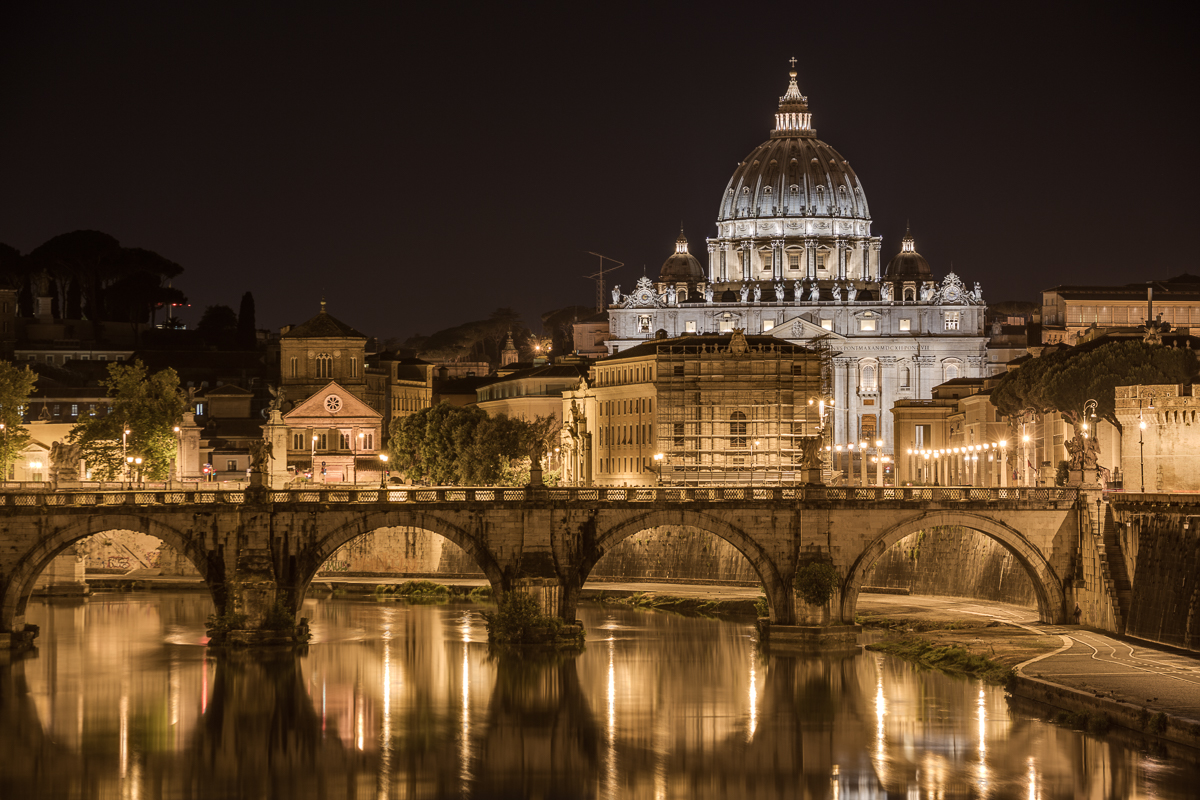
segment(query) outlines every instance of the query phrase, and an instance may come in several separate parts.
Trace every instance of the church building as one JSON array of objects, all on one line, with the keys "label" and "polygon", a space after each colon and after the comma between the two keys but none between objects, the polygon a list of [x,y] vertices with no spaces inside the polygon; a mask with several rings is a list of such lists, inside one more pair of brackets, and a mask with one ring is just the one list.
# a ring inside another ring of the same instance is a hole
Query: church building
[{"label": "church building", "polygon": [[899,400],[929,399],[934,386],[959,377],[982,377],[988,372],[983,299],[979,282],[968,288],[952,271],[939,282],[908,232],[886,268],[881,263],[882,238],[871,234],[872,222],[863,186],[845,157],[817,137],[807,99],[800,93],[793,70],[768,140],[754,149],[736,169],[720,197],[714,237],[707,240],[707,267],[689,252],[689,244],[682,230],[656,281],[644,276],[628,294],[613,287],[607,350],[611,356],[655,338],[744,331],[814,348],[826,358],[824,393],[832,409],[832,445],[883,439],[890,446],[893,439],[892,405]]}]

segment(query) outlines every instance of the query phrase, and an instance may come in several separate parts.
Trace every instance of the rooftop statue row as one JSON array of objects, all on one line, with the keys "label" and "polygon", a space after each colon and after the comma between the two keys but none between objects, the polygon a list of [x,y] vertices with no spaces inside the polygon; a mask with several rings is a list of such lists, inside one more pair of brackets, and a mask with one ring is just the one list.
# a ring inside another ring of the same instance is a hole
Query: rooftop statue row
[{"label": "rooftop statue row", "polygon": [[[864,294],[852,281],[834,281],[829,286],[829,297],[823,299],[821,281],[806,279],[793,281],[793,302],[805,304],[823,302],[882,302],[889,303],[906,298],[894,296],[895,288],[893,283],[885,281],[880,284],[878,300]],[[920,293],[908,300],[934,305],[983,305],[982,289],[979,282],[975,282],[973,290],[968,291],[957,275],[951,271],[943,280],[939,287],[934,281],[925,281],[913,290]],[[620,307],[669,307],[678,305],[681,297],[674,286],[668,285],[665,292],[659,293],[650,279],[644,276],[639,279],[633,292],[622,295],[619,284],[612,288],[612,305]],[[764,300],[763,284],[759,282],[743,282],[737,291],[738,295],[734,302],[786,302],[786,282],[780,281],[772,284],[773,296]],[[714,290],[711,283],[704,286],[703,297],[706,304],[721,302],[714,300]]]}]

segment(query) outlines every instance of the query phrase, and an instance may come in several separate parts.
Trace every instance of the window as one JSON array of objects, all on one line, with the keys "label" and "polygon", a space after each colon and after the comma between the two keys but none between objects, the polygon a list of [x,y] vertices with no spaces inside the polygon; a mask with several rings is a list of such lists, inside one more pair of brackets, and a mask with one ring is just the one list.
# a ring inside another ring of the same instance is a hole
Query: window
[{"label": "window", "polygon": [[944,380],[949,381],[958,378],[960,373],[959,364],[951,362],[944,365]]},{"label": "window", "polygon": [[96,416],[96,406],[93,402],[88,405],[88,412],[90,416]]},{"label": "window", "polygon": [[234,472],[238,470],[238,464],[236,459],[227,459],[227,471]]},{"label": "window", "polygon": [[195,414],[199,416],[203,416],[205,412],[205,404],[202,402],[198,402],[196,406]]},{"label": "window", "polygon": [[358,377],[358,361],[357,357],[350,357],[350,377]]},{"label": "window", "polygon": [[734,411],[730,416],[730,446],[736,448],[745,448],[747,445],[747,433],[748,425],[745,413],[738,411]]},{"label": "window", "polygon": [[768,252],[764,252],[762,260],[762,268],[764,271],[768,271],[772,269],[773,263],[773,258],[772,253]]},{"label": "window", "polygon": [[767,332],[771,330],[775,327],[775,321],[769,319],[767,320],[763,320],[763,326],[762,328],[763,332]]},{"label": "window", "polygon": [[696,321],[692,320],[685,321],[685,332],[695,333],[697,329],[697,325]]},{"label": "window", "polygon": [[911,331],[911,319],[907,318],[903,318],[899,320],[899,331]]},{"label": "window", "polygon": [[677,291],[677,302],[681,302],[687,299],[687,288],[683,286],[680,286]]},{"label": "window", "polygon": [[103,354],[102,354],[98,356],[98,360],[103,361],[107,361],[107,355]]},{"label": "window", "polygon": [[54,362],[54,355],[50,354],[47,354],[45,358],[46,363],[53,364]]},{"label": "window", "polygon": [[873,391],[877,388],[876,381],[876,370],[874,365],[867,365],[862,368],[861,377],[861,391]]},{"label": "window", "polygon": [[874,331],[876,328],[876,320],[872,318],[873,319],[859,319],[859,331]]},{"label": "window", "polygon": [[339,431],[339,449],[343,450],[347,450],[351,449],[350,444],[351,437],[349,431]]},{"label": "window", "polygon": [[903,302],[914,302],[916,299],[916,291],[914,286],[906,285],[903,289]]},{"label": "window", "polygon": [[948,311],[945,313],[944,328],[946,330],[959,330],[960,312],[956,311]]},{"label": "window", "polygon": [[673,443],[675,447],[684,447],[685,424],[681,422],[677,422],[673,424]]},{"label": "window", "polygon": [[303,433],[298,433],[294,432],[292,435],[292,450],[302,450],[306,449],[305,436]]},{"label": "window", "polygon": [[290,357],[290,376],[294,378],[298,377],[299,374],[298,369],[298,357]]},{"label": "window", "polygon": [[902,367],[900,370],[901,388],[910,388],[911,372],[909,367]]},{"label": "window", "polygon": [[925,425],[918,425],[914,426],[914,447],[918,449],[926,449],[932,447],[932,426],[927,424]]},{"label": "window", "polygon": [[638,320],[638,326],[639,332],[646,333],[650,332],[651,319],[650,315],[639,315]]},{"label": "window", "polygon": [[734,323],[732,319],[720,319],[718,325],[720,333],[727,333],[732,331]]},{"label": "window", "polygon": [[331,355],[326,353],[316,355],[317,378],[332,378],[332,369],[333,359]]},{"label": "window", "polygon": [[827,271],[826,261],[828,253],[823,252],[818,252],[816,255],[816,265],[818,271]]},{"label": "window", "polygon": [[821,328],[828,331],[833,331],[833,323],[832,319],[821,319],[820,322]]},{"label": "window", "polygon": [[57,403],[53,405],[53,416],[59,416],[61,412],[61,405]]},{"label": "window", "polygon": [[799,254],[788,254],[788,260],[789,270],[799,270]]},{"label": "window", "polygon": [[71,404],[71,416],[78,416],[79,411],[78,408],[78,404]]},{"label": "window", "polygon": [[360,432],[361,449],[368,451],[374,450],[374,431]]},{"label": "window", "polygon": [[869,440],[875,439],[877,435],[877,417],[873,414],[865,414],[861,416],[860,430],[862,439]]}]

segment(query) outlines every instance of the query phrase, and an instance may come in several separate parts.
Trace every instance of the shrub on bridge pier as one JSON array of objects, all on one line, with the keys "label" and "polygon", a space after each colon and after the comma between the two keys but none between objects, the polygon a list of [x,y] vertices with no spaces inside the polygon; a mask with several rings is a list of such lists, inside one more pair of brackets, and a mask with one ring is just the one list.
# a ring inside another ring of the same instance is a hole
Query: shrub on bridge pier
[{"label": "shrub on bridge pier", "polygon": [[542,614],[537,601],[532,595],[509,590],[499,601],[495,613],[484,613],[490,643],[502,645],[530,645],[563,648],[582,648],[585,634],[581,625],[565,623],[558,618]]}]

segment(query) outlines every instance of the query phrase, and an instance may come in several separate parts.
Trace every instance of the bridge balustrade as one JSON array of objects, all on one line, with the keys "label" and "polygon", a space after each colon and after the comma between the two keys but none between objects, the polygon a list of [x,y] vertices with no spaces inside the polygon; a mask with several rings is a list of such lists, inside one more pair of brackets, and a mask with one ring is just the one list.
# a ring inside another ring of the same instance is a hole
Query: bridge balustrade
[{"label": "bridge balustrade", "polygon": [[[925,502],[973,502],[1022,501],[1040,503],[1075,502],[1079,490],[1072,487],[1024,487],[994,488],[962,487],[874,487],[735,486],[669,487],[552,487],[540,488],[477,487],[289,489],[268,491],[266,497],[273,503],[355,504],[360,503],[435,504],[541,502],[683,503],[770,501]],[[115,491],[20,491],[0,493],[0,506],[14,507],[61,506],[142,506],[196,504],[221,505],[246,503],[245,490],[160,490],[140,489]]]}]

